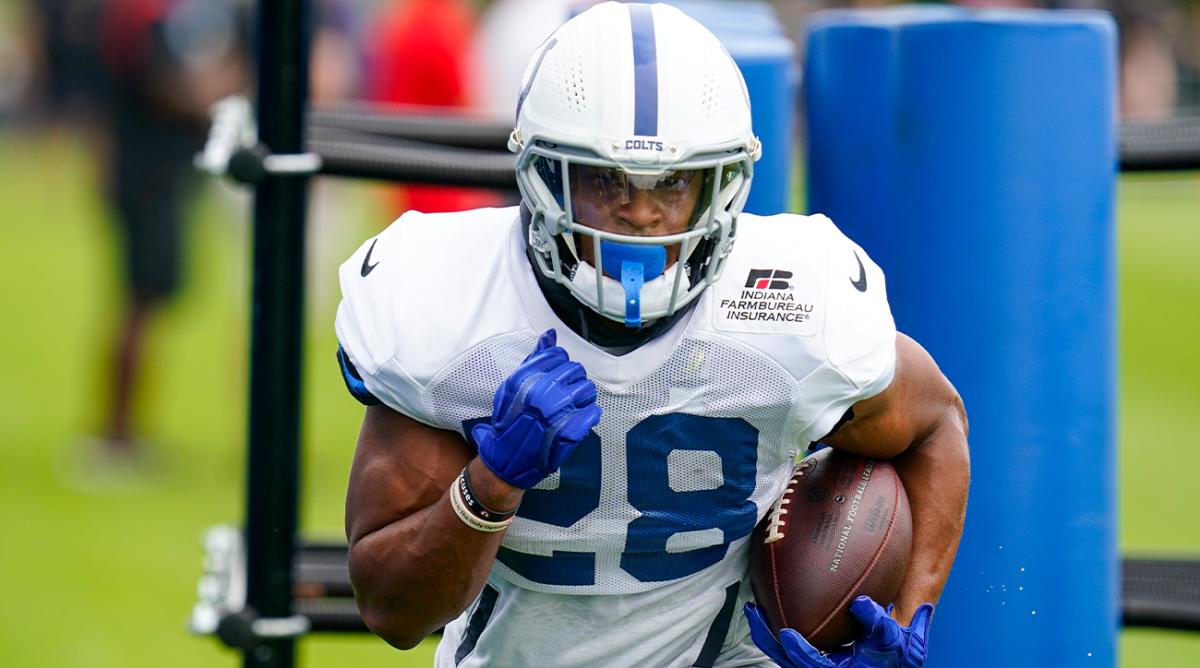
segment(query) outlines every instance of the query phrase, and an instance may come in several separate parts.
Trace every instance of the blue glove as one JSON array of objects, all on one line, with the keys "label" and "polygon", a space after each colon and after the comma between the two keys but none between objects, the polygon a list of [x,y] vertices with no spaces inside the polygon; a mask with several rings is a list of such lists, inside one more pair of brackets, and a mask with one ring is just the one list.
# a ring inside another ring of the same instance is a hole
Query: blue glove
[{"label": "blue glove", "polygon": [[744,613],[748,620],[751,637],[757,647],[783,668],[846,668],[851,656],[850,652],[839,652],[827,656],[814,648],[795,630],[787,628],[781,630],[780,637],[776,639],[761,612],[755,604],[747,602],[744,607]]},{"label": "blue glove", "polygon": [[757,607],[748,602],[745,607],[752,639],[760,649],[784,668],[920,668],[926,659],[928,633],[934,607],[927,603],[919,607],[910,625],[904,628],[890,616],[891,606],[886,610],[867,596],[860,596],[851,603],[850,611],[864,628],[864,634],[848,649],[828,654],[822,654],[793,629],[783,629],[777,641]]},{"label": "blue glove", "polygon": [[515,487],[528,489],[559,469],[577,445],[598,422],[601,412],[596,403],[596,389],[580,364],[569,359],[565,350],[557,346],[555,330],[549,329],[539,338],[536,348],[501,385],[495,395],[491,422],[476,425],[471,431],[484,464],[501,479]]},{"label": "blue glove", "polygon": [[864,668],[921,668],[927,657],[927,639],[933,613],[933,605],[926,603],[919,606],[909,626],[902,626],[890,616],[892,604],[885,610],[869,597],[861,596],[851,603],[851,612],[865,629],[864,635],[854,643],[852,666]]}]

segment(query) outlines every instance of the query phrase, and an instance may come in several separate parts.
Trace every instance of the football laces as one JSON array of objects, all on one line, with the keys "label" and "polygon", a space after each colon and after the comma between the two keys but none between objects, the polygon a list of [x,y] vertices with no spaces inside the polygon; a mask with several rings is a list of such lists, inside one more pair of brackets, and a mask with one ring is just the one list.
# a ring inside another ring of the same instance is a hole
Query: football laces
[{"label": "football laces", "polygon": [[784,529],[786,522],[785,516],[788,512],[787,504],[789,505],[797,482],[812,465],[810,461],[803,461],[797,464],[784,492],[773,505],[768,518],[767,536],[762,543],[768,544],[778,541],[785,537]]}]

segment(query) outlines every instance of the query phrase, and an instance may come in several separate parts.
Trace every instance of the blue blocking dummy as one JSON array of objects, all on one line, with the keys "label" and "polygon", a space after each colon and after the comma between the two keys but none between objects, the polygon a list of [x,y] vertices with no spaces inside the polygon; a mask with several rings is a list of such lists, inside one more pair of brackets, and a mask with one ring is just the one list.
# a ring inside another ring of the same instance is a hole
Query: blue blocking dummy
[{"label": "blue blocking dummy", "polygon": [[754,180],[745,208],[748,213],[770,215],[790,210],[795,143],[794,130],[798,73],[795,64],[795,49],[770,3],[758,1],[700,0],[668,0],[667,4],[673,5],[697,20],[717,36],[741,70],[750,96],[753,128],[763,145],[762,157],[755,165]]},{"label": "blue blocking dummy", "polygon": [[951,578],[935,615],[927,668],[1036,666],[1107,668],[1114,666],[1118,611],[1114,457],[1114,326],[1115,28],[1107,14],[1089,12],[993,11],[911,7],[892,10],[824,13],[810,22],[805,69],[809,210],[826,213],[884,267],[897,325],[929,350],[964,398],[971,424],[972,480],[965,534]]}]

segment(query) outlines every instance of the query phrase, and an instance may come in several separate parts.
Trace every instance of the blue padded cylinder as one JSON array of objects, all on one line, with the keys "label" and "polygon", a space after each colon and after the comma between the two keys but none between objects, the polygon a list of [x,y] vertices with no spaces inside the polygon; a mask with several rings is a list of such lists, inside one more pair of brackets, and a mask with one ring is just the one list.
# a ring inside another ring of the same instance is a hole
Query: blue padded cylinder
[{"label": "blue padded cylinder", "polygon": [[883,266],[898,326],[926,346],[962,394],[971,422],[972,480],[966,527],[958,558],[935,617],[928,668],[1036,666],[1104,668],[1114,666],[1118,612],[1114,455],[1114,324],[1115,28],[1107,14],[1086,12],[994,11],[913,7],[879,11],[824,13],[810,22],[805,69],[809,209],[827,214]]},{"label": "blue padded cylinder", "polygon": [[762,156],[755,166],[754,180],[745,208],[748,212],[763,215],[772,215],[790,210],[794,154],[793,124],[795,116],[796,76],[794,72],[794,48],[791,41],[782,33],[771,37],[741,35],[721,38],[742,71],[751,99],[751,112],[754,131],[762,143]]},{"label": "blue padded cylinder", "polygon": [[704,25],[719,38],[741,70],[751,98],[753,128],[763,145],[763,156],[755,166],[755,177],[745,210],[752,213],[769,215],[789,210],[792,187],[794,148],[793,127],[798,74],[795,64],[795,51],[771,5],[765,1],[691,0],[667,0],[666,4],[675,6]]}]

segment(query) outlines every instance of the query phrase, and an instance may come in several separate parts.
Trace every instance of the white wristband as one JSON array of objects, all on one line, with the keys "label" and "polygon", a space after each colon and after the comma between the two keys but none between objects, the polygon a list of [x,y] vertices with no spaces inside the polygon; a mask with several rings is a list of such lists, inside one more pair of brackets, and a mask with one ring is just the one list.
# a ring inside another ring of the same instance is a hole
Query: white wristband
[{"label": "white wristband", "polygon": [[489,521],[478,518],[469,511],[456,479],[452,485],[450,491],[451,505],[460,519],[468,526],[477,531],[491,533],[502,531],[510,525],[516,516],[512,516],[502,521]]}]

